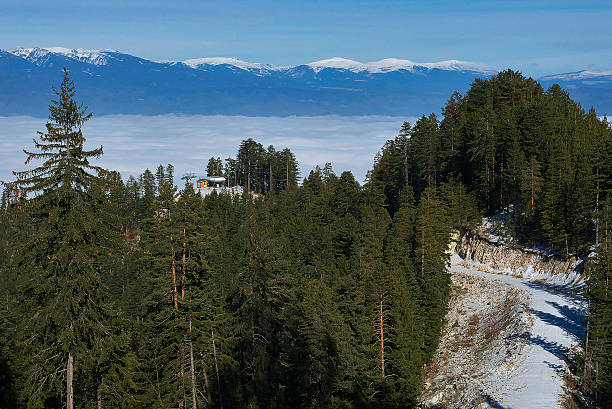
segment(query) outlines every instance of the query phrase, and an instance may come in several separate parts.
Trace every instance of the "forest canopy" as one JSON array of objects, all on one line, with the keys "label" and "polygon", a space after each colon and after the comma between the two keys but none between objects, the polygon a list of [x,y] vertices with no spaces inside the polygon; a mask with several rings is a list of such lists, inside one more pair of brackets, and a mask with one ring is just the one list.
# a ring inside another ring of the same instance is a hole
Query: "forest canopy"
[{"label": "forest canopy", "polygon": [[[482,215],[505,214],[518,242],[541,242],[562,253],[583,252],[595,245],[607,250],[610,194],[611,132],[608,123],[574,103],[557,85],[544,91],[538,83],[510,70],[489,78],[476,80],[466,95],[452,94],[439,120],[434,113],[402,127],[398,136],[385,144],[363,186],[347,171],[337,175],[330,163],[316,168],[300,181],[296,159],[290,149],[277,150],[250,139],[243,140],[234,159],[213,157],[203,167],[209,176],[224,176],[230,185],[244,185],[244,194],[200,194],[188,177],[177,187],[171,163],[124,181],[119,174],[89,163],[102,154],[102,148],[88,151],[82,127],[91,115],[75,102],[75,88],[66,73],[57,101],[50,103],[51,120],[34,144],[45,163],[29,173],[17,173],[15,182],[5,183],[0,221],[0,374],[0,406],[10,408],[80,407],[155,408],[401,408],[417,406],[424,368],[433,358],[444,321],[450,288],[447,251],[452,230],[478,226]],[[601,260],[592,276],[597,317],[592,324],[599,341],[609,339],[610,306],[607,285],[609,262]],[[602,343],[594,357],[607,363]]]}]

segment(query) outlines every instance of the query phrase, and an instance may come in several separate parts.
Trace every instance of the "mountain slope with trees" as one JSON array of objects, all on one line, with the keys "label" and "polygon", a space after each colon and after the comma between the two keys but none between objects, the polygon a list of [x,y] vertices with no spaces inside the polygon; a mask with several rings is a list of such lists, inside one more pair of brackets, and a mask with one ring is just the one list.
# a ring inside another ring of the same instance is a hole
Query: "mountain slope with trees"
[{"label": "mountain slope with trees", "polygon": [[[74,102],[74,88],[66,75],[58,101],[51,104],[51,120],[35,145],[42,153],[27,155],[45,160],[44,166],[17,175],[17,182],[6,184],[2,202],[2,296],[3,348],[0,362],[6,370],[1,399],[4,407],[84,407],[164,408],[231,407],[414,407],[420,389],[422,369],[435,350],[446,308],[450,280],[445,269],[449,232],[446,215],[451,213],[443,192],[430,188],[417,201],[409,189],[402,194],[398,213],[389,214],[379,184],[360,185],[349,171],[337,176],[330,165],[313,170],[299,186],[295,156],[289,150],[277,151],[249,139],[242,142],[235,160],[210,159],[208,172],[223,173],[248,188],[242,197],[214,193],[202,199],[188,180],[180,191],[174,186],[172,164],[123,182],[118,174],[95,167],[88,161],[102,154],[101,148],[87,152],[81,127],[90,116]],[[258,199],[251,192],[266,193]]]},{"label": "mountain slope with trees", "polygon": [[[246,188],[242,197],[214,193],[202,198],[187,179],[180,189],[174,185],[172,164],[124,182],[116,172],[103,171],[88,162],[102,150],[85,151],[81,127],[88,117],[76,104],[67,76],[58,102],[52,102],[48,131],[36,145],[47,162],[39,169],[17,175],[17,182],[6,184],[2,200],[0,243],[1,298],[0,363],[3,373],[0,401],[5,407],[54,407],[73,400],[74,407],[283,408],[392,408],[415,407],[421,389],[423,368],[436,351],[449,297],[448,250],[451,228],[471,228],[484,215],[504,212],[518,242],[544,244],[564,254],[587,251],[591,246],[608,250],[608,205],[610,201],[610,128],[591,111],[586,113],[557,86],[544,91],[538,83],[510,70],[488,79],[476,80],[465,96],[453,93],[440,120],[433,114],[403,126],[397,138],[387,141],[362,187],[349,171],[336,176],[330,163],[316,168],[299,184],[295,157],[289,149],[278,151],[249,139],[242,142],[235,159],[210,158],[207,173],[221,174]],[[607,287],[609,267],[604,254],[595,260],[588,276],[592,310],[585,369],[600,400],[608,391],[608,320],[611,315]]]},{"label": "mountain slope with trees", "polygon": [[[409,183],[417,196],[432,188],[448,190],[461,211],[453,216],[455,228],[470,220],[468,209],[475,208],[485,216],[501,215],[508,233],[515,241],[511,245],[545,249],[564,257],[571,255],[585,256],[594,251],[585,268],[589,313],[582,365],[578,365],[582,388],[604,407],[610,400],[610,328],[612,305],[609,291],[610,267],[610,208],[612,201],[612,130],[606,117],[600,118],[592,108],[586,111],[569,97],[568,93],[555,84],[545,91],[539,83],[516,72],[509,70],[487,79],[477,79],[465,95],[454,93],[444,107],[442,119],[433,114],[419,118],[414,125],[405,122],[397,138],[387,142],[376,159],[373,170],[370,174],[371,183],[381,183],[390,212],[398,211],[402,188]],[[474,206],[465,204],[474,201]]]}]

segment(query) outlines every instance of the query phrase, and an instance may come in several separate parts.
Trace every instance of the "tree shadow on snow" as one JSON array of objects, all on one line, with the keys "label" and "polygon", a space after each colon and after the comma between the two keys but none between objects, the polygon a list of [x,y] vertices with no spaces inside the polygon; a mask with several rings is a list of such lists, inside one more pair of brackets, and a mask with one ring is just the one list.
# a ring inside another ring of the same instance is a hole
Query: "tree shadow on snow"
[{"label": "tree shadow on snow", "polygon": [[513,409],[509,407],[504,407],[497,401],[493,398],[489,396],[486,402],[491,408],[496,409]]},{"label": "tree shadow on snow", "polygon": [[524,284],[530,288],[547,292],[547,293],[555,295],[569,302],[577,304],[584,301],[584,297],[582,289],[578,286],[568,286],[556,285],[548,283],[544,283],[533,281],[525,281]]},{"label": "tree shadow on snow", "polygon": [[548,367],[554,370],[558,375],[563,376],[565,371],[564,370],[564,366],[562,365],[553,363],[548,361],[544,361]]},{"label": "tree shadow on snow", "polygon": [[556,342],[546,340],[546,339],[540,336],[534,336],[533,334],[525,332],[527,333],[517,334],[510,338],[519,338],[525,341],[527,344],[539,346],[559,359],[564,361],[568,359],[570,352],[569,348],[563,345]]},{"label": "tree shadow on snow", "polygon": [[546,301],[546,303],[554,307],[561,315],[560,316],[530,308],[531,313],[536,316],[546,323],[560,328],[578,340],[581,340],[584,336],[585,332],[584,325],[584,316],[581,308],[568,306],[559,304],[553,301]]},{"label": "tree shadow on snow", "polygon": [[577,338],[581,339],[584,338],[585,334],[586,310],[580,307],[574,306],[562,305],[553,301],[547,301],[547,303],[557,309],[560,314],[567,319],[570,324],[572,331],[568,331]]}]

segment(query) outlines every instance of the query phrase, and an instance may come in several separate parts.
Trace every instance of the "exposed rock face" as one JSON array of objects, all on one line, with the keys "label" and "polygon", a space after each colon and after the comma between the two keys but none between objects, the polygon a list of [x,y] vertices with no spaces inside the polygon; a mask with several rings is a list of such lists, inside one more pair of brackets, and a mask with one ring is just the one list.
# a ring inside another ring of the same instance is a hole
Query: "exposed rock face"
[{"label": "exposed rock face", "polygon": [[586,260],[572,256],[567,259],[558,255],[549,254],[542,250],[533,249],[517,248],[487,238],[485,234],[481,234],[468,230],[462,230],[454,234],[455,243],[451,244],[450,250],[455,252],[466,261],[473,263],[472,268],[488,272],[494,272],[498,274],[506,274],[562,286],[573,286],[582,283],[582,271]]}]

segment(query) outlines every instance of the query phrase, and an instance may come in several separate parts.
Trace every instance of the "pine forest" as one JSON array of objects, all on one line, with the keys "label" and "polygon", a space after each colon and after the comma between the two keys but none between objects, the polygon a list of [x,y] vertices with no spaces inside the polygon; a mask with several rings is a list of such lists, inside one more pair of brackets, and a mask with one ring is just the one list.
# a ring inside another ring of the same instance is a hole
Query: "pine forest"
[{"label": "pine forest", "polygon": [[97,166],[104,148],[87,144],[87,122],[91,117],[67,71],[49,107],[49,122],[24,151],[27,171],[15,170],[13,180],[4,181],[0,217],[0,408],[262,408],[418,408],[425,368],[432,363],[445,321],[451,287],[448,250],[453,231],[470,230],[488,216],[501,215],[516,244],[545,247],[562,257],[590,255],[585,271],[584,295],[588,301],[587,333],[573,365],[580,391],[605,408],[612,400],[612,291],[609,287],[612,253],[612,131],[608,120],[574,102],[557,84],[548,89],[510,69],[473,82],[468,92],[451,94],[439,117],[432,113],[402,126],[397,135],[382,146],[363,184],[349,171],[336,173],[329,162],[300,175],[297,156],[288,148],[267,147],[248,137],[236,149],[235,159],[212,157],[200,170],[243,187],[242,194],[213,193],[203,196],[192,177],[177,178],[172,164],[153,164],[138,177],[123,178],[118,172]]}]

